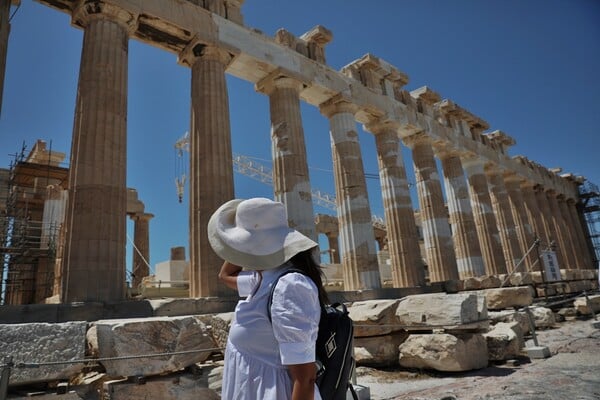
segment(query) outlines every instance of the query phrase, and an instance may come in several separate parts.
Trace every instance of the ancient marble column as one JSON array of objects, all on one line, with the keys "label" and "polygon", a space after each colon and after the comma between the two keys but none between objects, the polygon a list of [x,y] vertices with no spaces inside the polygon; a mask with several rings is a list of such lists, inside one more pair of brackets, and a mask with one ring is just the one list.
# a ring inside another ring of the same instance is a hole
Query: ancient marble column
[{"label": "ancient marble column", "polygon": [[330,232],[326,234],[326,235],[328,242],[330,257],[330,263],[340,263],[339,250],[338,238],[338,234],[336,232],[335,234]]},{"label": "ancient marble column", "polygon": [[566,223],[562,215],[558,202],[557,193],[553,191],[547,191],[547,197],[550,211],[551,221],[550,221],[553,225],[557,240],[557,245],[560,249],[563,260],[563,269],[576,269],[576,263],[572,250],[570,237],[566,229]]},{"label": "ancient marble column", "polygon": [[216,279],[223,261],[213,252],[207,237],[207,226],[210,216],[220,205],[234,197],[233,173],[228,94],[225,76],[226,67],[232,58],[230,54],[218,48],[193,42],[180,54],[180,63],[191,67],[191,117],[190,140],[190,259],[190,297],[226,296],[232,293]]},{"label": "ancient marble column", "polygon": [[506,265],[502,251],[497,223],[493,211],[489,192],[487,179],[484,170],[484,162],[480,159],[473,155],[473,156],[462,157],[463,168],[466,174],[468,182],[472,208],[482,254],[488,275],[495,275],[506,273]]},{"label": "ancient marble column", "polygon": [[573,222],[568,207],[566,197],[565,195],[559,195],[557,199],[558,208],[562,217],[563,223],[562,228],[566,236],[566,245],[571,255],[573,264],[571,268],[575,269],[579,269],[581,264],[580,255],[582,250],[579,246],[579,242],[576,234],[573,229]]},{"label": "ancient marble column", "polygon": [[438,154],[442,164],[450,224],[452,229],[452,237],[460,279],[485,275],[485,269],[474,220],[468,189],[459,155],[454,153],[439,150]]},{"label": "ancient marble column", "polygon": [[579,268],[586,269],[594,269],[598,267],[592,263],[593,260],[592,255],[593,250],[590,248],[588,240],[586,240],[587,228],[583,226],[584,221],[577,209],[577,206],[575,200],[569,199],[567,204],[569,213],[573,222],[573,230],[578,239],[580,249],[582,250],[580,259],[582,263]]},{"label": "ancient marble column", "polygon": [[132,288],[137,288],[141,283],[143,278],[149,276],[149,249],[149,222],[155,215],[148,213],[139,213],[131,216],[131,218],[134,222],[134,244],[132,266],[132,274],[133,276],[131,284]]},{"label": "ancient marble column", "polygon": [[69,175],[69,196],[66,223],[67,229],[61,297],[62,302],[90,301],[101,302],[125,299],[126,193],[126,142],[128,47],[128,31],[134,20],[133,16],[114,7],[99,3],[96,8],[83,4],[73,12],[73,23],[84,27],[83,44],[79,77]]},{"label": "ancient marble column", "polygon": [[574,262],[575,263],[573,267],[575,269],[580,269],[584,263],[582,255],[584,250],[580,246],[578,235],[575,231],[575,225],[570,212],[569,207],[569,201],[573,201],[570,199],[566,201],[565,196],[560,196],[558,199],[558,204],[565,223],[565,227],[568,233],[569,240],[568,244],[572,253]]},{"label": "ancient marble column", "polygon": [[407,177],[402,156],[399,137],[393,126],[387,126],[381,123],[366,124],[366,129],[375,134],[378,158],[379,172],[385,216],[387,236],[387,244],[390,256],[393,287],[409,287],[422,286],[424,282],[424,273],[412,203],[409,190]]},{"label": "ancient marble column", "polygon": [[545,189],[538,185],[534,190],[540,213],[539,217],[542,221],[542,222],[546,236],[548,240],[545,247],[549,247],[556,252],[556,257],[561,269],[565,268],[565,264],[562,253],[554,226],[548,199]]},{"label": "ancient marble column", "polygon": [[429,280],[435,282],[458,279],[459,277],[453,245],[451,230],[444,202],[440,180],[436,165],[431,141],[425,133],[418,133],[404,139],[405,144],[412,149],[412,156],[418,195],[426,258],[428,264]]},{"label": "ancient marble column", "polygon": [[329,119],[336,194],[337,211],[339,224],[341,259],[344,275],[344,290],[375,289],[381,287],[381,283],[375,247],[374,234],[372,223],[361,152],[354,114],[357,110],[354,105],[338,97],[334,97],[320,106],[320,111]]},{"label": "ancient marble column", "polygon": [[[520,253],[523,257],[526,254],[534,243],[535,239],[534,233],[528,219],[524,197],[520,185],[521,179],[515,174],[508,173],[505,177],[505,185],[507,192],[510,206],[515,224],[515,229],[519,243]],[[520,270],[529,270],[534,266],[536,254],[533,249],[523,261],[524,265]]]},{"label": "ancient marble column", "polygon": [[271,125],[271,134],[273,165],[273,181],[275,200],[280,201],[285,204],[289,225],[314,240],[318,241],[314,221],[314,216],[305,142],[300,109],[299,93],[303,85],[297,80],[281,76],[277,71],[256,84],[256,90],[265,93],[269,96]]},{"label": "ancient marble column", "polygon": [[[545,247],[550,241],[547,236],[543,221],[540,215],[541,214],[536,197],[535,186],[532,182],[525,181],[521,183],[521,188],[528,221],[533,230],[534,238],[539,239],[540,243],[539,244],[540,247]],[[536,271],[541,269],[541,260],[538,259],[538,255],[539,251],[533,250],[536,258],[534,266],[532,270]]]},{"label": "ancient marble column", "polygon": [[507,190],[505,184],[502,172],[490,168],[487,173],[492,204],[497,223],[505,261],[507,271],[510,272],[514,270],[525,253],[521,251],[517,235],[515,223]]}]

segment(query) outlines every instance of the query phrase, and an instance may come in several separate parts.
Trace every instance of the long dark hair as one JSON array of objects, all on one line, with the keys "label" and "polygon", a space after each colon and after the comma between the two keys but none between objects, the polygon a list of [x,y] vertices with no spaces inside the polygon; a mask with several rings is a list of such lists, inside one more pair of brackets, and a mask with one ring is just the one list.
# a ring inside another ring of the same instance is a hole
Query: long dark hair
[{"label": "long dark hair", "polygon": [[314,282],[318,289],[318,294],[321,305],[329,304],[329,299],[327,294],[323,285],[323,272],[319,264],[314,259],[312,255],[313,248],[296,254],[290,260],[294,266],[303,271]]}]

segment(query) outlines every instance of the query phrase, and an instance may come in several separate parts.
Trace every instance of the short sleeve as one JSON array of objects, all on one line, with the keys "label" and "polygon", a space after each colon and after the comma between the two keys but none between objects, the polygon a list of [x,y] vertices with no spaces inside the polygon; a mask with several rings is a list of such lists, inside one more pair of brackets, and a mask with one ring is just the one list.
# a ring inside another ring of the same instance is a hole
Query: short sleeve
[{"label": "short sleeve", "polygon": [[309,277],[299,273],[290,273],[280,278],[274,291],[271,312],[272,323],[275,337],[279,344],[282,365],[301,364],[315,361],[315,346],[320,316],[320,308],[317,287]]},{"label": "short sleeve", "polygon": [[237,276],[237,287],[238,293],[240,297],[246,297],[253,293],[256,287],[260,284],[261,278],[259,272],[255,271],[241,271]]}]

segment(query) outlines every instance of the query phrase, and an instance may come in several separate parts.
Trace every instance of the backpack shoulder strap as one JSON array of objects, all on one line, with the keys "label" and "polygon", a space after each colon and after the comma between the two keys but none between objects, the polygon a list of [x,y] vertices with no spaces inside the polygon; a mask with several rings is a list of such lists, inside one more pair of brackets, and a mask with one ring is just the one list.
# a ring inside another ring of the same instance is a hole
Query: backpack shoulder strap
[{"label": "backpack shoulder strap", "polygon": [[271,311],[271,307],[272,305],[275,288],[280,278],[290,273],[299,273],[303,275],[307,276],[303,271],[297,268],[290,268],[279,275],[273,282],[271,286],[268,300],[267,305],[268,316],[269,322],[272,322]]}]

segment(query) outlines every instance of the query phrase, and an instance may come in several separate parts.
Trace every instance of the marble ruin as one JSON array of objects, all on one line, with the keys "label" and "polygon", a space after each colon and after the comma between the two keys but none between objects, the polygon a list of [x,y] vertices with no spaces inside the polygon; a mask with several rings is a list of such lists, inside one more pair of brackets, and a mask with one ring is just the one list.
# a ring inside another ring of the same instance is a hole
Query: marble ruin
[{"label": "marble ruin", "polygon": [[[326,64],[326,47],[334,35],[321,25],[298,37],[281,28],[273,38],[244,25],[240,0],[36,0],[70,16],[72,25],[84,31],[69,175],[52,190],[68,190],[61,243],[57,248],[56,282],[53,294],[60,303],[121,301],[126,298],[125,248],[127,214],[135,221],[134,286],[147,274],[149,215],[126,185],[126,143],[128,41],[134,38],[176,55],[179,63],[191,69],[190,188],[190,297],[226,297],[232,294],[214,278],[221,263],[208,244],[205,227],[213,210],[234,196],[230,122],[226,73],[256,84],[255,90],[269,97],[272,142],[274,197],[286,204],[290,224],[314,239],[319,232],[328,235],[332,260],[342,265],[344,291],[375,290],[382,287],[373,227],[356,123],[375,136],[385,214],[385,238],[379,238],[389,254],[393,288],[421,287],[428,283],[456,281],[511,273],[525,255],[523,270],[540,270],[531,248],[536,241],[555,250],[558,263],[564,270],[592,269],[595,258],[584,221],[578,209],[578,187],[585,178],[546,168],[522,156],[509,156],[508,151],[514,140],[501,130],[486,133],[490,127],[485,121],[427,87],[407,92],[408,75],[370,53],[336,71]],[[314,217],[303,128],[300,113],[300,101],[313,105],[329,120],[338,218]],[[412,153],[419,204],[412,204],[400,146],[408,146]],[[0,50],[5,54],[7,35],[0,36]],[[1,0],[3,19],[10,1]],[[436,159],[442,162],[442,174],[438,173]],[[415,220],[414,208],[419,208],[419,221]],[[422,233],[423,255],[418,242]]]}]

